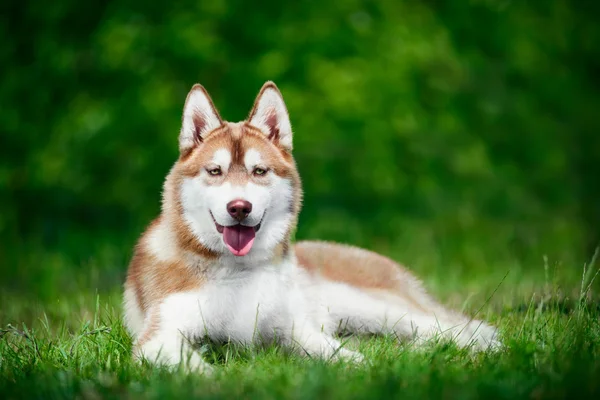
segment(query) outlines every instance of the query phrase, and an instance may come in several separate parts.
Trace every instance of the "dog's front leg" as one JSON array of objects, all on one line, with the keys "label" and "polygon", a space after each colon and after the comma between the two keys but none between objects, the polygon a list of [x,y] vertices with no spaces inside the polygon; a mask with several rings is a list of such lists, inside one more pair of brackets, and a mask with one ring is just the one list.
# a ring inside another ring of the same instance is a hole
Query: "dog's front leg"
[{"label": "dog's front leg", "polygon": [[180,324],[175,323],[173,316],[165,316],[159,307],[148,313],[143,331],[139,336],[134,345],[133,353],[135,358],[139,360],[144,359],[152,363],[173,367],[182,366],[187,372],[197,372],[205,374],[211,374],[213,367],[206,362],[198,352],[194,350],[190,342],[193,338],[193,334],[184,322]]},{"label": "dog's front leg", "polygon": [[304,356],[321,358],[327,360],[337,361],[341,360],[355,362],[362,362],[364,358],[362,354],[358,352],[346,349],[340,341],[321,331],[310,329],[304,329],[299,332],[296,332],[290,337],[289,344],[295,351]]}]

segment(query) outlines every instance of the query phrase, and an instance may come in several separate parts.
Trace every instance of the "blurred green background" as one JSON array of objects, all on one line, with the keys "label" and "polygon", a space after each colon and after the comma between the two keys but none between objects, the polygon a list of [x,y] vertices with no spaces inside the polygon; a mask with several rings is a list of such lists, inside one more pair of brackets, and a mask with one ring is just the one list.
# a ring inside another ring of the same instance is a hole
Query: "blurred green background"
[{"label": "blurred green background", "polygon": [[424,273],[440,272],[440,286],[452,279],[482,279],[511,271],[514,279],[544,271],[544,257],[578,276],[600,240],[600,29],[597,3],[580,1],[403,1],[267,2],[262,4],[231,0],[160,2],[122,1],[85,3],[70,0],[5,2],[0,7],[0,270],[2,292],[44,300],[75,291],[113,291],[121,284],[134,242],[147,223],[158,213],[162,180],[177,157],[177,139],[183,103],[189,88],[198,81],[207,88],[225,120],[244,120],[263,81],[275,80],[284,95],[295,131],[295,152],[306,194],[296,239],[315,238],[342,241],[378,250]]}]

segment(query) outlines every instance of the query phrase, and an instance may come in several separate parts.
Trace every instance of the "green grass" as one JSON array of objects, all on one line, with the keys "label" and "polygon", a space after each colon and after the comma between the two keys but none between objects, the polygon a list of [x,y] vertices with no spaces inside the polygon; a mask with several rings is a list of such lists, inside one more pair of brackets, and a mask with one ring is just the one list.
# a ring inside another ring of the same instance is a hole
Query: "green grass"
[{"label": "green grass", "polygon": [[0,320],[3,324],[0,341],[0,398],[84,398],[239,398],[273,399],[354,398],[488,398],[580,398],[600,395],[600,326],[598,305],[591,291],[597,271],[589,265],[584,270],[546,266],[536,273],[524,273],[519,269],[493,270],[466,277],[443,280],[452,273],[447,270],[423,275],[427,286],[448,304],[491,321],[500,327],[505,348],[499,352],[473,354],[444,342],[432,343],[417,350],[409,343],[399,344],[391,338],[384,337],[349,341],[348,346],[356,347],[366,355],[367,363],[358,366],[304,359],[287,353],[276,347],[257,349],[228,345],[204,348],[207,359],[217,366],[215,375],[209,378],[134,363],[130,356],[131,342],[120,320],[120,294],[118,286],[102,294],[65,294],[52,301],[38,301],[14,294],[0,295]]}]

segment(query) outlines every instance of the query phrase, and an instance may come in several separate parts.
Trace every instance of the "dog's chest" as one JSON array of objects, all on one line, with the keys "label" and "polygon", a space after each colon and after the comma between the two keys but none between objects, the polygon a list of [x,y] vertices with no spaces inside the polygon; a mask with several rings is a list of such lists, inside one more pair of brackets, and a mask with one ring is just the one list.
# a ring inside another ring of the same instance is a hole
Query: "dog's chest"
[{"label": "dog's chest", "polygon": [[216,279],[204,286],[198,294],[198,302],[203,308],[202,314],[204,335],[218,341],[231,340],[246,342],[270,340],[292,325],[298,304],[304,302],[304,297],[298,284],[292,280],[288,274],[276,269],[263,269],[265,270],[234,273],[224,278]]}]

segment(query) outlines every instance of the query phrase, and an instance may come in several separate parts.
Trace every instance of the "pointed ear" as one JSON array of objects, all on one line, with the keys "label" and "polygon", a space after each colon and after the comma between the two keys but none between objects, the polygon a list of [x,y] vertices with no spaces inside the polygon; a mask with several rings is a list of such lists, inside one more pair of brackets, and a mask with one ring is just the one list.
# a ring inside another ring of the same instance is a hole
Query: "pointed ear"
[{"label": "pointed ear", "polygon": [[214,106],[213,102],[204,87],[199,84],[195,84],[192,88],[187,97],[185,102],[179,141],[180,152],[184,154],[203,141],[203,140],[208,133],[221,126],[223,122]]},{"label": "pointed ear", "polygon": [[250,124],[259,129],[272,141],[284,149],[290,151],[292,150],[292,130],[287,109],[282,96],[276,85],[272,82],[268,80],[262,87],[256,99],[252,110],[248,119]]}]

